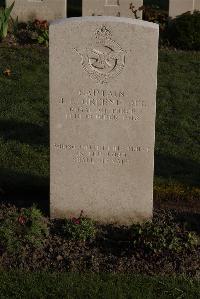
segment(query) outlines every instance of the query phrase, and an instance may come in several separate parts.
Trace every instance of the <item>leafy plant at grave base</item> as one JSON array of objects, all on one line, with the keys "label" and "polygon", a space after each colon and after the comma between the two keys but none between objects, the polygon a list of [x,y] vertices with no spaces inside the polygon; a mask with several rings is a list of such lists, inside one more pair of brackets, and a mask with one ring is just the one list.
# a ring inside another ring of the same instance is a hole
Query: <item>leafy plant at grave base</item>
[{"label": "leafy plant at grave base", "polygon": [[168,252],[181,253],[187,250],[191,250],[198,246],[199,241],[197,235],[193,232],[187,231],[178,224],[176,224],[173,217],[171,213],[166,213],[168,214],[163,214],[158,217],[154,217],[152,222],[147,222],[143,224],[136,224],[132,225],[131,229],[130,229],[132,236],[134,247],[148,252],[160,253],[168,251]]},{"label": "leafy plant at grave base", "polygon": [[17,36],[19,29],[19,20],[17,15],[16,19],[11,18],[11,22],[12,30],[11,30],[14,36],[17,37]]},{"label": "leafy plant at grave base", "polygon": [[9,21],[10,15],[14,6],[15,2],[13,2],[11,6],[7,8],[4,8],[0,9],[0,40],[1,40],[7,36],[8,30]]},{"label": "leafy plant at grave base", "polygon": [[39,44],[45,44],[43,45],[48,46],[49,42],[49,36],[48,23],[45,19],[44,21],[35,20],[33,23],[33,27],[37,33],[38,37],[37,35],[37,40]]},{"label": "leafy plant at grave base", "polygon": [[46,20],[42,21],[36,19],[34,22],[22,23],[16,24],[16,27],[14,23],[13,24],[13,32],[14,34],[17,38],[19,42],[23,44],[38,43],[42,45],[48,46],[49,42],[49,32],[48,28],[49,26],[47,21]]},{"label": "leafy plant at grave base", "polygon": [[20,28],[17,33],[16,36],[17,39],[20,44],[32,44],[37,42],[37,33],[28,29],[27,30],[27,25],[25,24],[24,29],[21,25],[23,24],[20,24],[19,28]]},{"label": "leafy plant at grave base", "polygon": [[170,21],[167,32],[170,43],[175,47],[185,50],[194,50],[199,51],[200,49],[200,11],[194,11],[193,15],[189,12],[183,14]]},{"label": "leafy plant at grave base", "polygon": [[34,205],[33,207],[25,209],[18,210],[15,208],[8,210],[8,214],[3,217],[0,221],[0,244],[4,246],[10,253],[18,252],[22,250],[24,246],[28,245],[37,248],[41,247],[44,242],[44,238],[48,235],[48,225],[47,220],[43,217],[41,212]]},{"label": "leafy plant at grave base", "polygon": [[95,237],[96,231],[94,223],[91,219],[88,218],[83,216],[83,211],[81,211],[80,215],[78,218],[66,219],[64,220],[63,231],[67,238],[74,240],[86,241],[87,239],[91,239]]}]

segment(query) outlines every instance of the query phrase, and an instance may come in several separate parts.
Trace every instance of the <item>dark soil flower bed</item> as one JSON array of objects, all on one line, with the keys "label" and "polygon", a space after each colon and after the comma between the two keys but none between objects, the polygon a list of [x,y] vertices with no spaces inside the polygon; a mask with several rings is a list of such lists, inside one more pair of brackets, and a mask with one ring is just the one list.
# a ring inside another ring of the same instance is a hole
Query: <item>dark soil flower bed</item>
[{"label": "dark soil flower bed", "polygon": [[46,45],[37,43],[38,42],[32,42],[28,40],[23,42],[19,41],[12,33],[8,33],[7,37],[3,39],[0,43],[0,47],[4,47],[17,48],[24,48],[41,49],[39,48],[44,49],[49,48]]},{"label": "dark soil flower bed", "polygon": [[[200,273],[200,244],[192,248],[187,246],[181,252],[168,250],[147,250],[141,246],[135,247],[130,228],[123,227],[96,225],[96,235],[93,239],[82,241],[68,240],[62,231],[63,220],[52,220],[49,223],[50,234],[44,239],[44,246],[36,248],[24,242],[23,246],[20,251],[11,253],[2,245],[0,240],[0,268],[7,270],[10,269],[18,269],[35,271],[36,270],[86,272],[109,272],[136,273],[152,275],[158,275],[184,274],[194,277],[199,277]],[[195,231],[199,239],[200,234],[198,225],[199,215],[192,215],[193,223],[189,223],[186,216],[173,213],[173,217],[174,225],[178,224],[182,229],[182,235],[185,229]],[[154,218],[160,219],[161,223],[163,219],[167,219],[169,212],[162,210],[158,210],[154,212]],[[13,207],[7,207],[2,205],[1,210],[0,217],[2,221]],[[23,218],[18,218],[18,222],[22,225],[26,224],[20,220]]]}]

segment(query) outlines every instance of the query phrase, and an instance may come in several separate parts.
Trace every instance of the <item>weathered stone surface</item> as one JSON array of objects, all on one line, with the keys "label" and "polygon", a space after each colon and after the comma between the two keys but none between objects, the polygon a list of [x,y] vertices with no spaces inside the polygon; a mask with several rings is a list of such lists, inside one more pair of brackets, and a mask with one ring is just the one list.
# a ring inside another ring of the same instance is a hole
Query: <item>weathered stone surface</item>
[{"label": "weathered stone surface", "polygon": [[108,17],[87,17],[83,18],[75,18],[53,22],[50,28],[50,107],[51,163],[51,217],[63,217],[78,216],[82,210],[89,217],[103,223],[113,223],[128,224],[146,219],[151,218],[153,206],[153,185],[154,151],[157,72],[158,46],[158,25],[128,18]]},{"label": "weathered stone surface", "polygon": [[[20,21],[27,22],[35,19],[51,21],[60,18],[65,18],[67,9],[66,6],[67,0],[15,0],[15,3],[11,16],[16,19],[18,15],[19,22]],[[14,2],[14,0],[6,0],[6,5],[9,6]]]},{"label": "weathered stone surface", "polygon": [[196,10],[200,11],[200,0],[194,0],[194,10]]},{"label": "weathered stone surface", "polygon": [[[130,11],[130,6],[131,1],[135,7],[135,9],[137,9],[143,5],[143,0],[132,0],[134,1],[126,0],[82,0],[82,15],[85,16],[113,16],[130,17],[134,18],[134,14]],[[142,18],[142,11],[138,11],[137,14],[138,18]]]},{"label": "weathered stone surface", "polygon": [[174,18],[179,15],[180,15],[189,11],[192,12],[195,10],[200,10],[200,0],[169,0],[169,16],[173,18]]}]

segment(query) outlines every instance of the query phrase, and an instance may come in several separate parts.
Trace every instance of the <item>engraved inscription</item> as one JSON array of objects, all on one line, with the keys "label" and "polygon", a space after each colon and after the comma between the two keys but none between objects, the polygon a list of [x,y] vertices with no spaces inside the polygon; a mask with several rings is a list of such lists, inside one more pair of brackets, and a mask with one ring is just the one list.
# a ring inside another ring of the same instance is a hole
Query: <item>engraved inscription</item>
[{"label": "engraved inscription", "polygon": [[125,52],[115,41],[111,39],[112,34],[105,26],[101,26],[95,33],[95,41],[92,47],[90,46],[85,49],[75,49],[77,53],[81,55],[82,59],[81,63],[84,70],[88,73],[90,78],[102,84],[107,83],[113,78],[119,75],[123,69],[125,65]]},{"label": "engraved inscription", "polygon": [[121,165],[121,166],[130,162],[131,155],[140,153],[149,152],[151,148],[147,147],[135,145],[121,146],[123,145],[94,145],[88,144],[82,145],[68,144],[64,144],[54,143],[54,147],[59,150],[63,150],[72,153],[72,158],[73,162],[87,164],[85,163],[96,164],[108,164]]},{"label": "engraved inscription", "polygon": [[143,112],[147,110],[148,106],[145,101],[138,99],[132,99],[127,95],[125,91],[114,91],[102,89],[96,89],[92,90],[79,90],[77,96],[71,98],[70,103],[65,102],[63,98],[61,103],[67,104],[65,112],[66,119],[71,120],[87,120],[110,121],[137,121],[142,120]]}]

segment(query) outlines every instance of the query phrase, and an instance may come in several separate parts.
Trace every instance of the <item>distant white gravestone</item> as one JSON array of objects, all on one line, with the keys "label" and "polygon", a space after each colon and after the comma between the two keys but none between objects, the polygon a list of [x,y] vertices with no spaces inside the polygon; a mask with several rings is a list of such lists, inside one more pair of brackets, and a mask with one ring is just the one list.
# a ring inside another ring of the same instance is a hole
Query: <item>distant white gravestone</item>
[{"label": "distant white gravestone", "polygon": [[[130,17],[134,18],[134,15],[130,8],[130,4],[131,2],[136,10],[143,5],[143,0],[91,0],[82,0],[82,15],[85,16],[100,16],[98,15],[105,16],[113,16]],[[138,18],[142,19],[142,12],[141,10],[137,12],[137,14]]]},{"label": "distant white gravestone", "polygon": [[195,11],[193,10],[200,10],[200,0],[169,0],[169,16],[173,18],[184,13],[188,12],[188,11],[192,13]]},{"label": "distant white gravestone", "polygon": [[200,11],[200,0],[194,0],[195,2],[194,6],[194,10]]},{"label": "distant white gravestone", "polygon": [[[64,18],[66,17],[67,5],[67,0],[15,0],[15,3],[11,16],[16,20],[17,16],[20,22],[25,22],[35,20],[35,19],[51,21],[60,18]],[[9,7],[14,1],[14,0],[6,0],[6,6]]]},{"label": "distant white gravestone", "polygon": [[78,216],[83,209],[85,215],[102,223],[108,223],[129,224],[151,218],[153,206],[153,188],[154,154],[156,98],[158,47],[158,40],[159,30],[158,25],[128,18],[108,17],[87,17],[83,18],[75,18],[54,22],[50,27],[50,127],[51,153],[50,157],[51,171],[51,218]]}]

